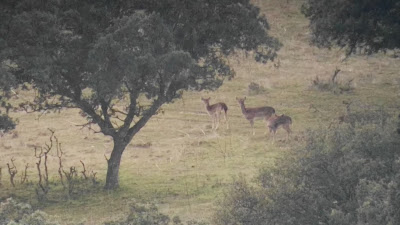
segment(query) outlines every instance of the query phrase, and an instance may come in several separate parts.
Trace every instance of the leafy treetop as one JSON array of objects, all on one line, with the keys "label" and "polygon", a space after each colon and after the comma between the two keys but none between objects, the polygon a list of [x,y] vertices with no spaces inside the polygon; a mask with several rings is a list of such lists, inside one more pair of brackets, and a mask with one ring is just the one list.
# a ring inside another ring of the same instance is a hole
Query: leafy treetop
[{"label": "leafy treetop", "polygon": [[368,54],[374,53],[383,49],[383,51],[397,49],[400,47],[400,1],[396,0],[361,0],[357,1],[347,0],[307,0],[303,6],[302,11],[310,20],[310,26],[312,33],[312,42],[320,47],[326,47],[331,48],[334,44],[347,49],[348,54],[355,53],[357,49]]}]

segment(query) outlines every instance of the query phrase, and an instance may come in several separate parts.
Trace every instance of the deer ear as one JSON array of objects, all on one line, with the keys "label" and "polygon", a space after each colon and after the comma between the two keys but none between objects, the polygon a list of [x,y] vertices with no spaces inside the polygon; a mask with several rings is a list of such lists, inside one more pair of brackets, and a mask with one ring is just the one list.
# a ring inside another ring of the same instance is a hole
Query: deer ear
[{"label": "deer ear", "polygon": [[246,96],[245,95],[244,100],[246,100]]}]

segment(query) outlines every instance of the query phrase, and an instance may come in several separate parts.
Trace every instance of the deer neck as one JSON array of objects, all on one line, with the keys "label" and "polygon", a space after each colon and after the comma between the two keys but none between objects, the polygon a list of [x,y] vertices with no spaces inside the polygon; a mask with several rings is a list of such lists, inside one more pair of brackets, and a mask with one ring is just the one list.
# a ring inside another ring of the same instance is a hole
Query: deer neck
[{"label": "deer neck", "polygon": [[208,101],[207,103],[205,103],[206,110],[209,111],[211,110],[211,107]]},{"label": "deer neck", "polygon": [[241,110],[244,115],[247,111],[245,107],[244,103],[240,103]]}]

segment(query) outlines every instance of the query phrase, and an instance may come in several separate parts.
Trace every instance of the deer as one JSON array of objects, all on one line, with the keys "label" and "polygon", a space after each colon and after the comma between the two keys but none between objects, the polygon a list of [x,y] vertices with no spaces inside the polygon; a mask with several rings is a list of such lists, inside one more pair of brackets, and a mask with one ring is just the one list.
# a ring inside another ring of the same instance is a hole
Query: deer
[{"label": "deer", "polygon": [[290,126],[292,125],[292,121],[291,117],[287,116],[283,114],[280,116],[279,116],[275,114],[274,115],[270,117],[267,121],[267,126],[269,129],[270,133],[274,134],[273,135],[273,143],[275,140],[275,135],[278,129],[281,127],[285,130],[287,131],[287,140],[289,140],[289,136],[292,131],[291,132]]},{"label": "deer", "polygon": [[249,121],[252,128],[252,132],[254,136],[255,135],[254,126],[254,119],[259,118],[264,119],[265,121],[273,115],[275,114],[275,109],[271,107],[268,106],[251,108],[246,108],[244,102],[246,99],[246,97],[242,98],[240,98],[236,97],[236,99],[240,105],[241,109],[242,112],[245,118]]},{"label": "deer", "polygon": [[220,119],[220,115],[223,110],[225,112],[223,113],[225,122],[227,124],[227,128],[229,128],[227,121],[227,114],[228,108],[226,104],[222,102],[210,105],[210,97],[208,98],[201,98],[201,99],[204,103],[206,107],[207,112],[210,116],[212,119],[212,128],[213,130],[217,130],[219,126]]}]

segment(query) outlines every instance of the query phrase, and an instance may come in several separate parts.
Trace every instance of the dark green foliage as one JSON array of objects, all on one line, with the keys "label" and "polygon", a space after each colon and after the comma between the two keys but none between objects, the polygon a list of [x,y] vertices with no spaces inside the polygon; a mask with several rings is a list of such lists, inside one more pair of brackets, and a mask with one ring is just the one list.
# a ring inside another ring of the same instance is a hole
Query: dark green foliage
[{"label": "dark green foliage", "polygon": [[364,53],[374,53],[380,50],[388,50],[395,49],[400,47],[400,1],[396,0],[360,0],[356,1],[350,0],[307,0],[303,6],[302,11],[310,20],[310,26],[312,33],[312,42],[320,47],[331,47],[335,45],[346,48],[349,54],[360,50]]},{"label": "dark green foliage", "polygon": [[396,124],[385,115],[378,112],[373,119],[368,119],[370,113],[359,114],[349,117],[358,119],[327,130],[320,130],[310,133],[305,147],[291,151],[282,159],[277,161],[275,166],[262,169],[257,179],[259,186],[253,187],[241,180],[235,182],[233,186],[238,188],[233,188],[222,201],[215,220],[217,224],[299,224],[334,224],[341,225],[362,224],[366,225],[391,224],[399,224],[400,200],[400,169],[400,143],[396,129]]},{"label": "dark green foliage", "polygon": [[11,130],[15,128],[15,122],[10,118],[6,115],[0,115],[0,131],[6,132]]},{"label": "dark green foliage", "polygon": [[276,57],[276,50],[280,48],[280,43],[275,39],[267,36],[266,31],[270,28],[265,18],[260,15],[260,9],[251,4],[249,0],[228,0],[214,1],[206,0],[192,1],[182,0],[168,1],[146,0],[146,2],[152,2],[145,7],[150,11],[158,12],[168,25],[173,26],[175,43],[183,50],[190,52],[195,59],[206,56],[210,53],[209,46],[214,46],[219,48],[225,55],[235,50],[232,46],[249,51],[256,50],[256,60],[265,62],[270,59]]}]

